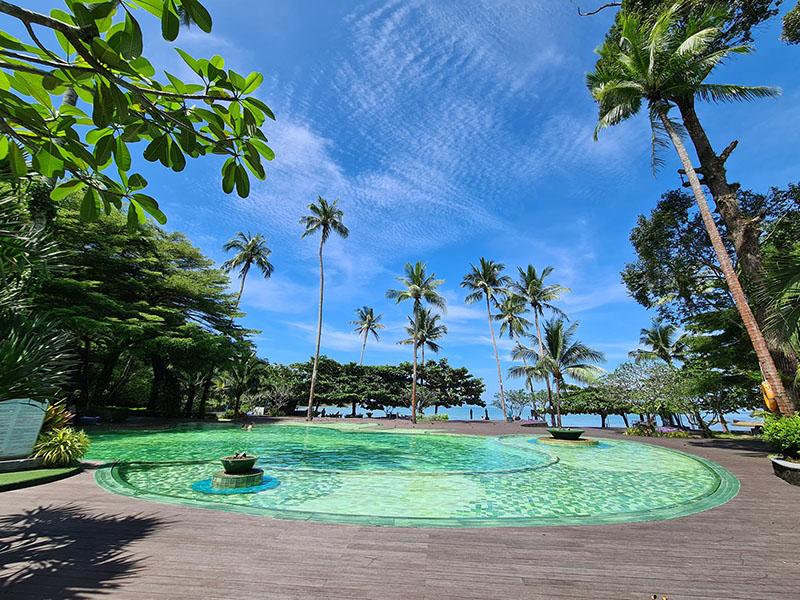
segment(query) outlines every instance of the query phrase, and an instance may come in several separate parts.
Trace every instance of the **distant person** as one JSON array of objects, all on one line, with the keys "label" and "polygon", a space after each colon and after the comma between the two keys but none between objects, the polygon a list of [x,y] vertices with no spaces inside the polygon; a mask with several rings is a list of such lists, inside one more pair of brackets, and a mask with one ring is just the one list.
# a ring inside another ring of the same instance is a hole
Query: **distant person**
[{"label": "distant person", "polygon": [[249,423],[242,424],[241,429],[246,431],[250,431],[253,429],[254,423],[252,422],[247,422]]}]

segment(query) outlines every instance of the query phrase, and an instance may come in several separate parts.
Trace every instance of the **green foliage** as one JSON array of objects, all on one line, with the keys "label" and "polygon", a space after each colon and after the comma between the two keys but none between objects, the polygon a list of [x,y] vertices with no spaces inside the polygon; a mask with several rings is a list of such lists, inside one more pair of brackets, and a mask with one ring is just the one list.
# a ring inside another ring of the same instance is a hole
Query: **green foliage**
[{"label": "green foliage", "polygon": [[748,101],[777,95],[780,91],[770,87],[708,83],[707,80],[716,67],[734,54],[748,53],[751,49],[748,45],[735,45],[725,38],[724,28],[729,14],[722,5],[708,4],[698,11],[684,12],[685,4],[678,2],[665,7],[656,14],[639,13],[632,9],[620,11],[617,18],[619,28],[597,51],[599,58],[595,71],[587,75],[587,85],[599,108],[599,118],[594,137],[603,129],[617,125],[639,113],[644,106],[648,112],[652,135],[651,139],[654,171],[662,163],[657,151],[669,145],[667,129],[682,130],[679,124],[671,121],[668,112],[681,101],[697,99],[715,102]]},{"label": "green foliage", "polygon": [[[721,25],[721,43],[730,44],[748,43],[752,41],[753,30],[759,25],[777,14],[781,0],[721,0],[715,3],[726,8],[725,20]],[[654,20],[661,12],[674,4],[676,0],[622,0],[622,10],[638,12],[648,19]],[[709,0],[685,0],[682,5],[681,15],[686,19],[700,15],[710,4]]]},{"label": "green foliage", "polygon": [[[234,323],[235,299],[228,292],[229,279],[179,233],[169,233],[147,223],[134,235],[128,231],[124,217],[116,213],[90,223],[81,222],[79,200],[70,198],[61,203],[57,216],[50,226],[51,236],[68,255],[62,270],[42,284],[35,297],[36,303],[71,333],[73,352],[81,357],[81,367],[67,391],[76,395],[79,409],[86,411],[91,406],[145,402],[153,413],[176,416],[180,413],[183,394],[189,396],[190,383],[198,375],[210,378],[210,371],[226,362],[244,342],[245,332]],[[203,385],[202,380],[194,389],[199,397]]]},{"label": "green foliage", "polygon": [[795,459],[800,458],[800,414],[786,417],[770,414],[766,414],[762,435],[763,439],[768,443],[773,450],[785,457]]},{"label": "green foliage", "polygon": [[[527,410],[532,410],[535,417],[539,417],[545,413],[547,409],[547,399],[546,392],[540,390],[532,392],[527,390],[515,389],[505,390],[505,396],[506,406],[509,414],[512,418],[523,417],[523,413]],[[502,404],[498,393],[496,393],[492,402],[492,405],[497,408],[502,408]]]},{"label": "green foliage", "polygon": [[782,39],[790,44],[800,44],[800,1],[784,16],[783,20]]},{"label": "green foliage", "polygon": [[630,436],[653,437],[656,435],[655,430],[655,426],[652,424],[644,422],[640,422],[633,425],[633,426],[626,428],[624,434]]},{"label": "green foliage", "polygon": [[[23,22],[31,38],[24,41],[4,32],[0,41],[4,53],[0,82],[0,98],[5,136],[0,144],[0,159],[5,159],[13,176],[24,177],[32,170],[62,182],[51,192],[54,200],[77,194],[81,197],[81,216],[89,220],[127,204],[129,226],[145,223],[147,213],[162,224],[166,219],[155,199],[142,191],[148,184],[140,174],[131,172],[131,149],[134,144],[143,147],[143,158],[180,172],[188,160],[209,154],[228,155],[222,167],[223,191],[247,197],[250,185],[248,172],[260,180],[266,176],[262,161],[275,158],[261,127],[267,118],[275,119],[269,107],[253,95],[264,79],[256,72],[245,76],[225,67],[223,57],[195,58],[175,48],[196,79],[186,82],[167,72],[159,79],[151,62],[144,55],[141,16],[160,19],[162,37],[172,43],[179,35],[181,18],[207,33],[211,31],[212,19],[199,0],[132,0],[126,3],[111,1],[85,3],[67,2],[66,10],[55,9],[47,16],[7,2],[0,5],[0,11]],[[53,36],[35,35],[34,28],[47,31]],[[59,107],[53,98],[63,95],[66,99]],[[32,157],[28,166],[24,155]]]},{"label": "green foliage", "polygon": [[69,426],[73,419],[74,415],[67,409],[65,400],[51,402],[47,407],[43,423],[41,428],[41,432],[46,432],[53,429],[63,428]]},{"label": "green foliage", "polygon": [[42,459],[45,466],[59,467],[73,465],[87,453],[90,444],[88,436],[81,430],[77,430],[70,427],[59,427],[45,432],[41,434],[34,448],[34,457]]},{"label": "green foliage", "polygon": [[429,415],[425,415],[419,416],[417,420],[422,423],[437,422],[444,422],[449,420],[448,414],[444,413],[439,413],[437,414]]},{"label": "green foliage", "polygon": [[59,270],[59,263],[64,257],[45,230],[27,220],[19,198],[7,196],[0,199],[0,401],[16,398],[25,398],[50,401],[60,394],[61,386],[68,380],[74,359],[69,350],[69,336],[60,330],[49,314],[40,307],[33,308],[33,298],[39,288]]}]

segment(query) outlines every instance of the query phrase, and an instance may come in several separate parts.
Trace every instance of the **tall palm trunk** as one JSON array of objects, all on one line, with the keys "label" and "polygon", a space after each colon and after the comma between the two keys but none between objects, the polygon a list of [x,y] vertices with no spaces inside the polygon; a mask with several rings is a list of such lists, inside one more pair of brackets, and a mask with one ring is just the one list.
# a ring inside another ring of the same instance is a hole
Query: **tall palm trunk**
[{"label": "tall palm trunk", "polygon": [[242,296],[246,278],[249,271],[250,265],[246,264],[241,271],[240,276],[241,281],[240,288],[238,293],[235,307],[238,309]]},{"label": "tall palm trunk", "polygon": [[361,349],[359,365],[363,366],[364,357],[366,344],[367,344],[367,337],[369,332],[365,331]]},{"label": "tall palm trunk", "polygon": [[[555,409],[553,396],[549,374],[545,372],[545,379],[549,405],[550,409],[551,424],[553,427],[557,426],[555,416]],[[544,350],[540,327],[538,311],[534,308],[534,318],[538,341],[540,360],[544,355]]]},{"label": "tall palm trunk", "polygon": [[323,241],[321,238],[319,249],[320,282],[319,293],[318,319],[316,340],[315,353],[312,370],[307,415],[306,421],[312,421],[314,414],[314,395],[318,369],[318,363],[320,351],[323,316],[324,282]]},{"label": "tall palm trunk", "polygon": [[496,363],[502,412],[504,421],[508,421],[507,409],[505,400],[503,383],[502,378],[501,364],[497,347],[494,331],[490,305],[489,296],[488,294],[484,294],[486,302],[487,312],[487,316]]},{"label": "tall palm trunk", "polygon": [[[761,220],[741,212],[737,194],[738,185],[729,183],[727,179],[726,161],[737,144],[733,141],[721,154],[717,155],[697,115],[693,96],[675,101],[688,134],[696,150],[702,172],[703,182],[708,188],[715,202],[716,207],[725,224],[736,252],[738,263],[745,282],[757,289],[764,287],[765,273],[760,242],[761,230],[760,226]],[[785,344],[786,340],[770,336],[766,342],[777,368],[785,378],[792,379],[798,365],[798,356]],[[763,304],[759,303],[752,307],[757,324],[763,328],[769,313]],[[786,391],[796,402],[798,390],[792,390],[791,385]]]},{"label": "tall palm trunk", "polygon": [[785,389],[764,337],[757,323],[712,215],[697,175],[683,142],[671,123],[665,111],[660,109],[659,116],[679,156],[697,202],[705,226],[716,254],[725,279],[757,356],[763,375],[772,388],[781,413],[787,415],[794,413],[795,408]]},{"label": "tall palm trunk", "polygon": [[413,356],[412,379],[411,417],[412,423],[416,423],[417,407],[417,397],[416,393],[417,381],[417,342],[415,336],[413,346]]},{"label": "tall palm trunk", "polygon": [[560,405],[560,395],[561,391],[560,380],[561,380],[560,376],[554,376],[555,389],[555,399],[556,419],[557,427],[560,428],[562,427],[562,423]]}]

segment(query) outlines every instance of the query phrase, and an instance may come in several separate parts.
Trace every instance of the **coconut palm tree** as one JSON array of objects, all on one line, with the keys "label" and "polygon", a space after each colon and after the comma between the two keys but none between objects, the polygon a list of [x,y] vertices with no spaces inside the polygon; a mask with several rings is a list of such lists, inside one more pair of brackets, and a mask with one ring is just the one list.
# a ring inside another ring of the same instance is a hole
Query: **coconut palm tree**
[{"label": "coconut palm tree", "polygon": [[311,214],[303,216],[299,223],[305,227],[302,237],[307,237],[316,233],[320,233],[320,241],[318,253],[320,275],[317,329],[315,349],[310,386],[307,414],[307,420],[312,421],[314,412],[314,394],[317,377],[323,320],[324,276],[323,247],[333,232],[344,238],[348,238],[349,230],[343,223],[343,212],[338,206],[338,199],[330,203],[319,195],[316,203],[311,203],[308,207]]},{"label": "coconut palm tree", "polygon": [[[497,314],[494,315],[494,319],[500,322],[499,337],[503,337],[504,333],[508,335],[509,339],[515,342],[515,349],[521,345],[521,339],[528,335],[532,322],[523,316],[529,312],[525,298],[516,294],[511,293],[498,302],[496,302]],[[526,378],[526,385],[531,393],[533,392],[532,379]],[[523,358],[523,362],[527,367],[527,361]]]},{"label": "coconut palm tree", "polygon": [[424,352],[426,347],[437,354],[441,349],[437,341],[447,334],[447,326],[440,324],[441,315],[434,313],[429,309],[421,308],[415,312],[413,317],[408,317],[409,324],[406,328],[409,338],[400,341],[399,344],[410,345],[415,345],[422,350],[422,365],[425,365]]},{"label": "coconut palm tree", "polygon": [[499,394],[504,420],[508,419],[502,376],[501,365],[494,332],[491,303],[497,301],[499,296],[506,294],[506,289],[511,283],[511,279],[506,275],[501,274],[505,267],[504,265],[481,257],[478,265],[471,265],[471,271],[462,279],[461,287],[472,291],[466,297],[465,301],[469,304],[477,302],[483,298],[485,300],[491,340],[496,362],[499,387]]},{"label": "coconut palm tree", "polygon": [[236,251],[234,257],[224,262],[221,268],[227,272],[239,270],[238,276],[241,281],[236,303],[236,308],[238,308],[242,295],[246,279],[251,267],[255,265],[266,279],[272,275],[274,269],[269,259],[271,252],[267,245],[264,237],[260,233],[253,236],[249,233],[238,232],[222,248],[227,252]]},{"label": "coconut palm tree", "polygon": [[[564,313],[553,303],[563,295],[571,290],[558,284],[546,284],[545,280],[553,271],[553,267],[547,266],[539,273],[533,265],[529,264],[525,269],[518,267],[518,279],[513,285],[514,292],[526,299],[533,313],[536,337],[540,356],[544,354],[540,324],[540,319],[546,311],[565,318]],[[551,383],[549,374],[545,373],[544,380],[546,384],[548,399],[550,406],[551,423],[555,424],[555,410]],[[525,353],[523,352],[518,355],[524,360]]]},{"label": "coconut palm tree", "polygon": [[686,351],[686,345],[683,336],[677,336],[678,327],[673,324],[664,324],[660,319],[653,319],[651,327],[640,329],[640,343],[643,347],[629,353],[629,356],[637,361],[660,359],[672,367],[675,360],[681,360]]},{"label": "coconut palm tree", "polygon": [[533,363],[528,367],[514,367],[508,371],[513,376],[531,376],[542,379],[546,374],[552,377],[555,387],[554,401],[556,414],[556,426],[561,427],[560,397],[567,379],[582,383],[590,383],[603,371],[595,364],[604,360],[604,355],[574,338],[579,323],[574,323],[568,327],[562,318],[551,318],[544,324],[544,353],[534,352],[529,349],[523,355]]},{"label": "coconut palm tree", "polygon": [[[428,274],[424,263],[419,261],[414,264],[408,263],[404,267],[405,275],[397,278],[404,286],[400,289],[391,289],[386,292],[387,298],[396,300],[397,303],[408,300],[413,302],[413,315],[420,311],[424,302],[444,310],[446,306],[445,298],[436,290],[445,281],[436,278],[434,273]],[[411,401],[412,407],[412,422],[416,423],[417,396],[416,392],[417,380],[417,352],[419,344],[414,342],[413,347],[412,396]]]},{"label": "coconut palm tree", "polygon": [[349,323],[356,326],[354,331],[363,337],[359,365],[363,365],[364,356],[367,339],[370,334],[378,341],[379,337],[378,331],[385,327],[381,322],[382,314],[375,315],[373,307],[364,306],[355,310],[358,318]]},{"label": "coconut palm tree", "polygon": [[666,145],[665,135],[675,148],[694,195],[702,218],[729,289],[758,358],[763,375],[775,394],[781,413],[788,414],[794,413],[794,404],[788,395],[717,227],[697,173],[682,139],[682,127],[670,117],[670,110],[685,98],[719,101],[749,100],[774,96],[779,93],[776,88],[709,83],[705,81],[716,67],[733,54],[750,52],[750,46],[726,46],[718,44],[725,13],[717,8],[711,8],[698,18],[689,18],[684,25],[679,17],[681,6],[679,2],[663,12],[651,26],[633,12],[623,11],[619,13],[620,39],[609,39],[598,51],[601,57],[597,70],[587,76],[587,84],[599,106],[600,114],[594,137],[604,128],[613,126],[635,115],[646,103],[651,127],[654,165],[658,164],[655,150]]}]

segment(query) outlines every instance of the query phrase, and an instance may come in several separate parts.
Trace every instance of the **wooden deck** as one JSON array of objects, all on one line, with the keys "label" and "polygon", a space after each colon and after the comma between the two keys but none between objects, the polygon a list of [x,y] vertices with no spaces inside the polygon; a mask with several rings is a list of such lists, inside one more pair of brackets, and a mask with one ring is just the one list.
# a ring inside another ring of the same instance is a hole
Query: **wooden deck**
[{"label": "wooden deck", "polygon": [[[703,599],[775,600],[800,598],[800,490],[775,477],[761,445],[751,441],[656,440],[658,444],[697,454],[722,464],[741,480],[741,492],[735,499],[716,509],[671,521],[578,527],[476,529],[402,529],[295,522],[154,503],[109,494],[95,485],[90,472],[49,485],[0,493],[0,598],[18,600],[106,598],[119,599],[335,599],[350,598],[383,600],[528,599],[650,599],[655,594],[674,600]],[[500,423],[449,424],[447,430],[490,434],[526,432],[517,425]],[[588,435],[619,435],[598,430]]]}]

